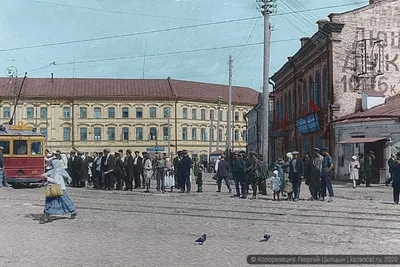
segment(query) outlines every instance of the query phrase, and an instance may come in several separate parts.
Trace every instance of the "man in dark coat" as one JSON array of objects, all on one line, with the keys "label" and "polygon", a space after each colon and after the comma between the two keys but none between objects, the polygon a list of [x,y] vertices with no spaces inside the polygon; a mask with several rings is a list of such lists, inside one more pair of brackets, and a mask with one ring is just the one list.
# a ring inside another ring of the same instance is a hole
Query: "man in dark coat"
[{"label": "man in dark coat", "polygon": [[395,170],[397,166],[397,158],[395,153],[393,153],[392,152],[391,157],[388,161],[388,162],[390,177],[385,183],[387,187],[393,180],[393,178],[395,174]]},{"label": "man in dark coat", "polygon": [[300,188],[302,180],[304,176],[304,171],[303,162],[299,157],[299,152],[295,151],[292,152],[293,158],[290,163],[289,178],[290,181],[293,185],[294,194],[294,198],[293,201],[298,201],[300,196]]},{"label": "man in dark coat", "polygon": [[116,190],[122,190],[123,184],[123,180],[125,176],[125,170],[123,162],[121,156],[120,152],[116,152],[115,155],[115,164],[113,170],[116,181]]},{"label": "man in dark coat", "polygon": [[77,172],[76,185],[78,187],[82,187],[83,185],[83,179],[85,178],[84,167],[83,152],[79,151],[76,156],[75,158],[76,174]]},{"label": "man in dark coat", "polygon": [[229,164],[225,159],[225,155],[222,154],[221,156],[221,160],[219,162],[217,173],[217,179],[218,191],[216,192],[221,192],[222,182],[224,180],[227,187],[229,191],[229,193],[232,193],[231,185],[229,179]]},{"label": "man in dark coat", "polygon": [[68,171],[72,179],[72,187],[77,187],[78,185],[77,181],[78,177],[76,163],[75,164],[76,156],[76,152],[71,150],[70,157],[68,160]]},{"label": "man in dark coat", "polygon": [[[132,154],[132,152],[129,148],[126,152],[126,156],[124,162],[124,167],[126,172],[125,181],[125,188],[126,192],[128,190],[132,191],[133,189],[133,183],[135,167],[134,166],[134,160]],[[139,173],[139,182],[141,173]],[[142,162],[141,159],[140,162]]]},{"label": "man in dark coat", "polygon": [[181,193],[184,193],[185,191],[185,184],[186,186],[186,193],[190,194],[191,190],[190,174],[190,170],[191,170],[193,164],[191,159],[188,154],[188,150],[184,150],[182,159],[180,162],[179,166],[179,170],[181,179],[180,187],[181,191]]},{"label": "man in dark coat", "polygon": [[374,165],[375,155],[373,151],[370,151],[368,155],[368,156],[365,157],[365,162],[366,180],[366,187],[371,187],[371,182],[374,172],[375,168]]},{"label": "man in dark coat", "polygon": [[113,156],[111,154],[109,149],[104,149],[104,155],[102,159],[101,165],[102,167],[102,171],[104,174],[105,181],[103,190],[113,190],[115,181],[114,180],[114,172],[113,174],[114,169],[114,165],[115,161]]},{"label": "man in dark coat", "polygon": [[141,187],[141,182],[142,164],[142,159],[140,156],[139,151],[135,151],[135,156],[133,159],[133,175],[135,183],[135,189],[140,189]]},{"label": "man in dark coat", "polygon": [[322,166],[323,156],[319,153],[321,149],[315,148],[314,147],[313,156],[311,160],[311,166],[308,184],[311,197],[307,200],[317,200],[320,196],[319,191],[320,193],[320,183],[322,170]]},{"label": "man in dark coat", "polygon": [[320,201],[324,201],[326,194],[326,190],[328,190],[328,202],[332,202],[333,200],[334,195],[333,188],[331,180],[332,180],[332,175],[334,168],[334,166],[332,158],[329,154],[327,148],[322,148],[321,150],[323,155],[322,167],[321,180],[320,196],[321,194]]},{"label": "man in dark coat", "polygon": [[400,152],[398,152],[395,166],[393,166],[393,179],[392,183],[393,193],[394,202],[395,204],[399,204],[400,185]]},{"label": "man in dark coat", "polygon": [[247,198],[246,192],[245,173],[245,164],[244,160],[240,157],[238,152],[235,152],[233,161],[232,165],[233,173],[233,178],[235,182],[236,192],[236,196],[244,199]]},{"label": "man in dark coat", "polygon": [[143,167],[146,159],[146,155],[149,153],[146,152],[142,152],[142,167],[141,171],[142,181],[141,180],[142,189],[145,189],[146,185],[145,176],[145,171]]}]

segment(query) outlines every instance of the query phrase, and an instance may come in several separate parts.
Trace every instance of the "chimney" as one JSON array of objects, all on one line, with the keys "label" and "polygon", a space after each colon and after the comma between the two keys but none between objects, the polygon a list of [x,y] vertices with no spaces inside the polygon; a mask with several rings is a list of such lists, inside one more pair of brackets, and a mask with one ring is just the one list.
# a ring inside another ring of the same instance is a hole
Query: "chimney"
[{"label": "chimney", "polygon": [[317,21],[318,26],[318,30],[321,30],[324,26],[327,22],[328,24],[328,20],[325,19],[321,19]]},{"label": "chimney", "polygon": [[52,84],[54,80],[54,76],[52,72],[51,74],[51,82]]},{"label": "chimney", "polygon": [[311,39],[308,37],[304,37],[300,39],[301,43],[301,47],[302,47]]},{"label": "chimney", "polygon": [[385,103],[385,96],[382,92],[372,91],[364,91],[362,94],[362,110],[365,111],[370,109],[374,107]]}]

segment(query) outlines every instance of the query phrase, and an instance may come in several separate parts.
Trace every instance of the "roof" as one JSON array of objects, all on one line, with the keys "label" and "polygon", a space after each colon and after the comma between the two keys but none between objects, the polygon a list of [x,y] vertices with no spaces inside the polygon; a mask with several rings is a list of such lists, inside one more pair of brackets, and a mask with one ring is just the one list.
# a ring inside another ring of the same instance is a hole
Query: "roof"
[{"label": "roof", "polygon": [[[197,101],[216,102],[220,95],[224,102],[228,102],[229,92],[229,87],[226,85],[169,79],[121,79],[87,78],[48,78],[27,78],[22,91],[22,98],[28,99],[34,98],[58,99],[63,98],[86,99],[108,99],[112,98],[145,99],[158,99],[162,100],[175,99]],[[241,104],[252,105],[257,104],[259,91],[246,87],[240,87],[232,86],[232,102]],[[4,77],[0,79],[0,95],[12,97],[14,90],[14,86],[10,83],[10,79]],[[22,83],[22,77],[18,81],[18,86]]]},{"label": "roof", "polygon": [[393,118],[400,118],[400,93],[399,95],[395,95],[391,97],[387,98],[385,103],[374,107],[368,110],[364,111],[360,111],[353,114],[347,115],[339,118],[334,121],[333,122],[333,123],[337,122],[341,122],[346,120],[350,120],[370,118],[378,119]]}]

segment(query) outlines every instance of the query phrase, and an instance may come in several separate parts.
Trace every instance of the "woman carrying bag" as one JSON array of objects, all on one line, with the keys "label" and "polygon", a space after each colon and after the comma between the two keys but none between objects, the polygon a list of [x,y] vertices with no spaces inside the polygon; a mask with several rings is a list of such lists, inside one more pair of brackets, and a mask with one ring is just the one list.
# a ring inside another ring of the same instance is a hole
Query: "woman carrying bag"
[{"label": "woman carrying bag", "polygon": [[71,219],[75,218],[77,214],[75,205],[69,197],[66,190],[65,180],[69,183],[71,183],[72,179],[64,168],[60,160],[55,159],[51,162],[52,166],[52,169],[44,174],[43,175],[46,182],[46,187],[45,192],[46,196],[44,212],[44,215],[40,221],[41,224],[49,222],[49,215],[58,215],[71,214]]}]

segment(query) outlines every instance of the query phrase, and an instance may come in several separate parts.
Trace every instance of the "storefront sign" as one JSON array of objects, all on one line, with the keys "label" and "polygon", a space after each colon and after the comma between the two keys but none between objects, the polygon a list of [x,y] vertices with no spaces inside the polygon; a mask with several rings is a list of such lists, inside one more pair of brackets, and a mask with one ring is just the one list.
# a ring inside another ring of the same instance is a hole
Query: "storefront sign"
[{"label": "storefront sign", "polygon": [[309,130],[307,124],[307,120],[304,118],[302,118],[296,121],[296,122],[298,130],[300,134],[305,134],[309,133]]}]

